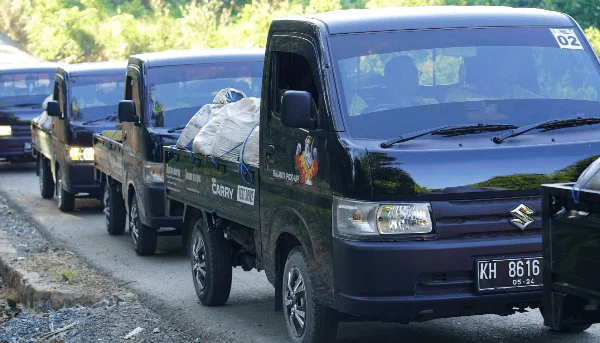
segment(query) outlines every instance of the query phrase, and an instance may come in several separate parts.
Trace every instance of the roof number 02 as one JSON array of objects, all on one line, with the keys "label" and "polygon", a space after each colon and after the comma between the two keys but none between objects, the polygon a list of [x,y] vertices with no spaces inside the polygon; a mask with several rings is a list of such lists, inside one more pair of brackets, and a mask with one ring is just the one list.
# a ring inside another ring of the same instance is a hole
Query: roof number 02
[{"label": "roof number 02", "polygon": [[583,50],[583,47],[579,41],[575,33],[572,29],[550,29],[558,44],[561,49]]}]

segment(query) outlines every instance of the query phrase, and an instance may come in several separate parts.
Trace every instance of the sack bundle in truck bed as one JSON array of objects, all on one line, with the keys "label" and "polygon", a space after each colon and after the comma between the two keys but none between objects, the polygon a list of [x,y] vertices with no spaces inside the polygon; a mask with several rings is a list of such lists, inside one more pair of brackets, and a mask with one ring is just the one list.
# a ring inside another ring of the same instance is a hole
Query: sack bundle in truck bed
[{"label": "sack bundle in truck bed", "polygon": [[193,116],[184,129],[177,143],[178,148],[185,149],[211,157],[216,162],[221,159],[257,166],[259,157],[258,152],[259,148],[258,139],[258,126],[260,107],[260,98],[247,98],[244,93],[232,88],[228,88],[220,91],[215,98],[212,104],[205,105]]},{"label": "sack bundle in truck bed", "polygon": [[193,141],[200,131],[208,122],[224,105],[238,101],[246,96],[243,92],[233,88],[227,88],[218,92],[213,100],[213,104],[207,104],[200,108],[198,111],[190,120],[186,125],[179,138],[176,144],[177,147],[183,149],[191,150]]}]

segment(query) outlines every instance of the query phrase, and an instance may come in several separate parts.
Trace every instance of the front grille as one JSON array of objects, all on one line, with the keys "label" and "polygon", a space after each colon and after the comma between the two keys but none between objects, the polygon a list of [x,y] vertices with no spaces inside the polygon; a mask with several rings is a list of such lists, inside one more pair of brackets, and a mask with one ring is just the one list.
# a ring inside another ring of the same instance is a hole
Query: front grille
[{"label": "front grille", "polygon": [[12,136],[16,137],[31,136],[30,126],[13,125],[12,127],[11,125],[12,132]]}]

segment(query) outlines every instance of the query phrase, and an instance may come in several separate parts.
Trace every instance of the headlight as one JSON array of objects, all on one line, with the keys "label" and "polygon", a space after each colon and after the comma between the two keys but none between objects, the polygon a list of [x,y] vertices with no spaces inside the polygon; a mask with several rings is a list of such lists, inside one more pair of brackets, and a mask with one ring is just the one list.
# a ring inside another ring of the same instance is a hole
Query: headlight
[{"label": "headlight", "polygon": [[403,234],[430,233],[432,230],[432,225],[430,213],[430,208],[429,204],[423,204],[418,203],[414,204],[381,205],[378,210],[377,215],[377,221],[378,231],[382,234]]},{"label": "headlight", "polygon": [[334,235],[338,236],[353,237],[384,235],[407,234],[423,234],[432,232],[432,226],[430,205],[427,203],[415,203],[381,204],[348,200],[346,199],[334,198],[333,210],[334,212]]},{"label": "headlight", "polygon": [[162,163],[144,162],[144,183],[160,183],[164,182],[164,166]]},{"label": "headlight", "polygon": [[12,130],[11,126],[0,126],[0,136],[11,136],[12,134]]},{"label": "headlight", "polygon": [[94,149],[91,147],[82,148],[80,147],[69,147],[68,152],[69,158],[73,161],[93,161],[94,159]]}]

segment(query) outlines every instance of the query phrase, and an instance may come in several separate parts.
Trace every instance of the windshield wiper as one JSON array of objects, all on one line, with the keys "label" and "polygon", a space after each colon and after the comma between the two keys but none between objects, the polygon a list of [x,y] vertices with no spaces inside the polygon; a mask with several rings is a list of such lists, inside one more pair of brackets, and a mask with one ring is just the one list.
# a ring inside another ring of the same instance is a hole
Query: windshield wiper
[{"label": "windshield wiper", "polygon": [[4,106],[0,107],[0,108],[4,109],[5,108],[13,108],[32,107],[42,107],[42,103],[24,103],[22,104],[17,104]]},{"label": "windshield wiper", "polygon": [[596,117],[584,118],[579,117],[577,118],[565,119],[555,120],[555,119],[521,127],[516,130],[513,130],[502,135],[493,137],[493,141],[498,144],[509,138],[518,136],[533,130],[540,129],[544,129],[547,131],[564,128],[574,127],[586,125],[600,124],[600,117]]},{"label": "windshield wiper", "polygon": [[112,120],[117,117],[117,116],[116,112],[115,114],[100,118],[86,121],[81,124],[84,125],[85,125],[101,121],[108,120]]},{"label": "windshield wiper", "polygon": [[396,144],[412,140],[429,134],[435,135],[458,136],[456,135],[472,134],[484,132],[488,132],[499,131],[518,128],[517,126],[508,124],[478,124],[474,125],[448,125],[430,129],[405,134],[396,138],[387,141],[380,144],[381,148],[388,148]]},{"label": "windshield wiper", "polygon": [[166,131],[169,133],[172,133],[179,130],[183,130],[186,126],[180,126],[178,127],[172,128]]}]

